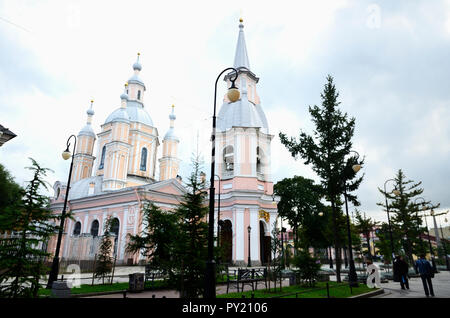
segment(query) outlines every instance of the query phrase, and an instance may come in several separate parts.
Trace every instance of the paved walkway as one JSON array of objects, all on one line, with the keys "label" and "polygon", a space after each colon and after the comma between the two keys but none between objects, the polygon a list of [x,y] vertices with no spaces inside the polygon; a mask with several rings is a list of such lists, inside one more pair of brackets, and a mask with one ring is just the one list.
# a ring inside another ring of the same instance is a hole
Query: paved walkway
[{"label": "paved walkway", "polygon": [[[155,295],[155,298],[160,298],[164,297],[169,298],[179,298],[179,292],[172,290],[158,290],[154,291],[146,291],[139,293],[126,293],[127,298],[151,298]],[[112,294],[108,295],[104,295],[87,297],[84,298],[123,298],[123,294]],[[227,286],[222,284],[217,286],[216,294],[225,294],[226,292]],[[244,291],[252,290],[250,285],[244,285]],[[283,287],[289,285],[289,280],[285,279],[283,282]],[[230,287],[229,293],[236,292],[236,289]],[[264,288],[263,286],[259,284],[258,289]],[[271,288],[273,288],[273,284],[271,282]],[[279,286],[277,283],[277,287]]]},{"label": "paved walkway", "polygon": [[[388,283],[381,284],[381,287],[384,288],[385,293],[373,298],[424,298],[426,297],[423,286],[422,281],[420,277],[416,278],[411,278],[409,281],[410,290],[402,290],[399,282],[394,282],[390,280]],[[450,271],[442,271],[434,275],[436,276],[432,280],[433,289],[434,289],[435,298],[450,298]]]}]

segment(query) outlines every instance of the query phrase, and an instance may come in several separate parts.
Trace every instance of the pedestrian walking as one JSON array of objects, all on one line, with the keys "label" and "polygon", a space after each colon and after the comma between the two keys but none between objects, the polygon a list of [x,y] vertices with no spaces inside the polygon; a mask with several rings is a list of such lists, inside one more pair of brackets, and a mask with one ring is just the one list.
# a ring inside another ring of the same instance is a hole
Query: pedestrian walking
[{"label": "pedestrian walking", "polygon": [[393,269],[394,273],[394,281],[396,281],[400,282],[401,287],[404,291],[406,286],[406,289],[409,289],[408,272],[409,267],[408,262],[404,261],[403,257],[399,255],[400,256],[396,256],[394,263]]},{"label": "pedestrian walking", "polygon": [[434,272],[432,267],[430,263],[425,259],[425,255],[421,255],[420,257],[421,258],[416,261],[416,265],[420,274],[423,284],[425,293],[428,298],[430,295],[434,297],[434,293],[432,283],[432,279],[434,276]]}]

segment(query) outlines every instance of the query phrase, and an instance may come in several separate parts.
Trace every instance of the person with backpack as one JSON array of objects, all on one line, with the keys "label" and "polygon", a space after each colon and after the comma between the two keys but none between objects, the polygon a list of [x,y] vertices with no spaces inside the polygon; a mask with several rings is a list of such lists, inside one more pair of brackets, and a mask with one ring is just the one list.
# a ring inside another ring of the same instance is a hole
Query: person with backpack
[{"label": "person with backpack", "polygon": [[425,255],[422,254],[418,260],[416,261],[416,265],[420,274],[423,284],[425,293],[428,298],[431,293],[431,297],[435,297],[434,293],[431,279],[434,277],[434,272],[432,267],[430,263],[425,259]]}]

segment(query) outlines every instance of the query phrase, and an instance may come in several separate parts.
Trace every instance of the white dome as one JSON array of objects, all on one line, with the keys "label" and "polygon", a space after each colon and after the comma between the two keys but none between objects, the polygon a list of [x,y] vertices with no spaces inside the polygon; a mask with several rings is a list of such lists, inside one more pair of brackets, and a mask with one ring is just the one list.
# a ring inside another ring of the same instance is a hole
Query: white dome
[{"label": "white dome", "polygon": [[70,187],[69,194],[69,198],[67,199],[71,200],[86,197],[90,194],[89,193],[90,183],[94,183],[94,192],[90,195],[95,195],[103,193],[102,190],[102,184],[103,176],[94,176],[96,177],[91,177],[83,179],[80,180],[73,183]]},{"label": "white dome", "polygon": [[134,122],[142,123],[151,127],[153,127],[153,122],[150,116],[143,107],[141,103],[133,101],[127,101],[127,108],[123,109],[121,108],[117,109],[106,118],[105,124],[108,123],[119,120],[123,117],[123,111],[127,116],[127,120]]},{"label": "white dome", "polygon": [[260,104],[255,105],[251,102],[248,101],[246,90],[241,93],[241,99],[233,103],[224,102],[218,115],[217,122],[217,127],[219,131],[225,131],[233,127],[260,127],[264,133],[268,134],[268,125],[266,117],[260,105]]}]

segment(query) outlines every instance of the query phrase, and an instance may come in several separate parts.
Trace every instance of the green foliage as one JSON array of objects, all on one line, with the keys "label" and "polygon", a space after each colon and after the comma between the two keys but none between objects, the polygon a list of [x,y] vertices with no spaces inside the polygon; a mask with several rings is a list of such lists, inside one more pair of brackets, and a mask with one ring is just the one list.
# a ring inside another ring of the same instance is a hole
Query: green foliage
[{"label": "green foliage", "polygon": [[[320,201],[321,197],[321,189],[320,185],[316,185],[313,180],[298,176],[291,178],[286,178],[276,183],[274,187],[274,193],[280,196],[280,200],[277,206],[278,210],[279,216],[287,220],[289,224],[294,230],[294,244],[295,248],[299,248],[299,240],[303,244],[312,244],[308,246],[327,246],[323,243],[327,240],[323,237],[323,228],[325,225],[323,221],[317,214],[323,210],[323,205]],[[299,232],[306,235],[300,235]]]},{"label": "green foliage", "polygon": [[178,222],[178,215],[172,212],[165,212],[150,202],[145,202],[143,209],[143,229],[141,233],[134,235],[129,234],[129,242],[127,246],[127,252],[134,253],[140,253],[148,259],[148,264],[155,268],[161,270],[166,274],[173,272],[173,265],[176,260],[174,258],[174,233],[179,233]]},{"label": "green foliage", "polygon": [[294,265],[297,269],[295,271],[297,277],[301,280],[306,281],[309,286],[313,287],[315,284],[315,282],[319,276],[319,272],[321,267],[320,261],[314,257],[309,253],[308,249],[300,250],[296,257],[294,257]]},{"label": "green foliage", "polygon": [[13,178],[7,170],[0,163],[0,233],[3,233],[12,229],[10,222],[14,221],[6,217],[9,212],[5,212],[5,210],[10,210],[15,208],[20,201],[23,195],[23,189],[15,182]]},{"label": "green foliage", "polygon": [[[432,205],[430,201],[426,201],[416,202],[415,198],[423,193],[424,189],[420,188],[421,182],[415,183],[411,180],[407,180],[401,168],[395,177],[395,189],[399,191],[399,195],[395,195],[391,192],[379,188],[379,190],[388,201],[389,210],[392,230],[395,249],[394,254],[405,253],[411,265],[413,262],[413,254],[418,255],[423,248],[423,243],[419,235],[424,232],[420,212],[425,205],[429,209],[437,208],[440,204]],[[386,202],[377,203],[377,205],[384,207],[386,211]]]},{"label": "green foliage", "polygon": [[[333,232],[334,242],[335,247],[339,252],[341,245],[341,240],[339,239],[338,214],[338,207],[343,204],[338,199],[346,190],[348,199],[355,205],[360,205],[356,197],[350,193],[357,189],[362,181],[363,177],[358,178],[352,182],[356,175],[350,167],[355,164],[363,165],[363,160],[359,161],[355,156],[346,160],[345,157],[350,154],[355,126],[355,118],[348,118],[347,113],[343,114],[339,108],[338,95],[332,77],[328,76],[324,90],[321,95],[322,101],[321,107],[316,106],[308,108],[315,126],[314,135],[309,135],[304,132],[300,132],[299,141],[294,138],[288,138],[285,134],[281,133],[279,135],[281,141],[291,153],[293,157],[299,156],[305,160],[305,164],[312,164],[312,168],[321,180],[322,192],[325,196],[326,200],[331,203]],[[340,282],[340,266],[341,262],[340,255],[338,252],[337,257],[337,281]]]},{"label": "green foliage", "polygon": [[368,247],[367,254],[369,259],[371,260],[373,259],[371,250],[370,241],[370,234],[378,224],[380,222],[377,222],[371,219],[371,218],[361,214],[360,211],[356,210],[356,220],[357,222],[355,226],[355,230],[359,233],[365,236],[367,245]]},{"label": "green foliage", "polygon": [[150,203],[146,204],[143,211],[143,231],[137,235],[129,236],[129,242],[127,246],[127,251],[133,253],[141,252],[155,269],[163,270],[169,277],[167,281],[168,285],[180,291],[182,297],[194,298],[198,297],[204,293],[206,265],[208,253],[207,247],[208,237],[208,227],[205,221],[209,210],[205,204],[206,190],[206,184],[200,175],[201,164],[198,156],[193,159],[193,171],[188,179],[187,186],[188,190],[184,196],[182,201],[174,211],[164,211]]},{"label": "green foliage", "polygon": [[[21,297],[36,297],[40,287],[39,278],[49,270],[43,264],[44,259],[51,255],[46,250],[46,243],[59,227],[54,224],[58,217],[49,210],[49,198],[39,193],[42,188],[47,188],[47,184],[44,178],[50,170],[42,167],[31,157],[32,166],[26,168],[33,172],[33,178],[27,184],[25,189],[21,191],[20,200],[13,202],[9,202],[9,207],[1,211],[0,218],[1,229],[8,232],[6,238],[0,237],[0,297],[16,298]],[[14,189],[11,193],[16,193],[12,196],[18,199],[17,187],[12,185]]]},{"label": "green foliage", "polygon": [[96,262],[94,277],[97,278],[102,278],[103,284],[104,284],[105,277],[111,273],[113,265],[112,248],[113,247],[112,242],[111,230],[112,224],[112,220],[110,215],[105,221],[104,228],[104,234],[100,244]]},{"label": "green foliage", "polygon": [[189,190],[184,196],[183,200],[175,211],[180,221],[175,244],[175,252],[178,269],[175,274],[175,278],[178,282],[177,286],[183,296],[190,298],[195,298],[204,294],[205,286],[206,261],[208,257],[208,251],[207,247],[208,237],[208,226],[205,221],[209,210],[205,203],[207,193],[205,180],[201,178],[200,173],[201,163],[198,155],[193,161],[193,170],[188,180],[187,185]]}]

